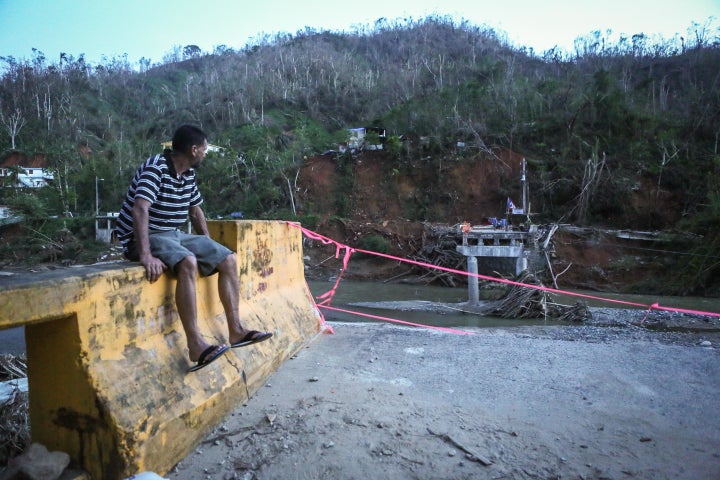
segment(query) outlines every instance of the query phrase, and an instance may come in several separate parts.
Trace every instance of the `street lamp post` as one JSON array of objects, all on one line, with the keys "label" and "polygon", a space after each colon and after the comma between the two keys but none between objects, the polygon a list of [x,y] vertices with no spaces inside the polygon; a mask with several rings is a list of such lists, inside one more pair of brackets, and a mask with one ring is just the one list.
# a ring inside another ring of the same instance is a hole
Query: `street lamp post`
[{"label": "street lamp post", "polygon": [[104,181],[104,179],[102,178],[98,178],[97,175],[95,179],[96,201],[96,219],[99,215],[99,202],[98,185],[98,181]]},{"label": "street lamp post", "polygon": [[96,202],[96,209],[95,224],[96,236],[96,240],[98,239],[99,229],[98,216],[99,218],[99,203],[98,182],[100,181],[104,181],[104,179],[102,178],[98,178],[96,175],[95,180]]}]

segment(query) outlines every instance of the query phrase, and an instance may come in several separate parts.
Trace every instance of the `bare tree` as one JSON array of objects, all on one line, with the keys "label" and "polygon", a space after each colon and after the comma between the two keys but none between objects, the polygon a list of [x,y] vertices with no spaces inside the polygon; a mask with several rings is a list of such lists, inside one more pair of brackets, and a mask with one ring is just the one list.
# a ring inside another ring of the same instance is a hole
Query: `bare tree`
[{"label": "bare tree", "polygon": [[674,159],[678,156],[679,150],[674,141],[670,141],[670,148],[663,142],[659,143],[662,150],[662,158],[660,159],[656,192],[656,199],[660,198],[659,197],[663,172],[666,166]]},{"label": "bare tree", "polygon": [[572,211],[576,212],[577,218],[585,221],[592,197],[596,190],[601,180],[602,172],[605,168],[606,164],[606,154],[602,151],[602,157],[598,156],[597,147],[585,165],[581,191],[577,197],[577,204],[573,207]]},{"label": "bare tree", "polygon": [[26,122],[25,118],[20,108],[15,108],[16,109],[6,117],[0,108],[0,122],[2,123],[9,135],[11,140],[11,148],[16,149],[16,138],[20,131],[22,129]]}]

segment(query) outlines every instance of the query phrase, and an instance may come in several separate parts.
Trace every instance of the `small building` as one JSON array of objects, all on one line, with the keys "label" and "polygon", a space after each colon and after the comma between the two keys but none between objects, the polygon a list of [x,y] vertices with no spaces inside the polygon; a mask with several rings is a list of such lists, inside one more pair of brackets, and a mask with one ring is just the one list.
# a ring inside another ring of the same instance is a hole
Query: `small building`
[{"label": "small building", "polygon": [[106,212],[106,214],[96,216],[96,240],[111,244],[116,241],[114,233],[118,217],[120,212]]},{"label": "small building", "polygon": [[44,154],[36,154],[30,157],[17,151],[11,151],[0,159],[0,186],[6,187],[23,188],[41,188],[49,185],[55,178],[54,174],[47,166]]},{"label": "small building", "polygon": [[[366,127],[364,128],[356,128],[348,129],[348,136],[347,147],[352,151],[360,150],[364,149],[369,150],[383,150],[383,143],[386,138],[386,131],[384,128],[374,127]],[[369,141],[368,138],[371,138],[375,141]]]}]

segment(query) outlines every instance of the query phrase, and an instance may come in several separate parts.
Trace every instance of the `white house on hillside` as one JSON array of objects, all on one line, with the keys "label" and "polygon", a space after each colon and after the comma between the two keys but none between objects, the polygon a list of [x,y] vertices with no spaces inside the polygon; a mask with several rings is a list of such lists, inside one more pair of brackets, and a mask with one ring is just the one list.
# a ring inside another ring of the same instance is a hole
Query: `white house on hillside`
[{"label": "white house on hillside", "polygon": [[[359,150],[383,150],[383,143],[386,138],[386,131],[384,128],[374,127],[360,128],[348,128],[348,139],[346,145],[340,145],[340,152],[344,153],[347,147],[353,152]],[[374,134],[371,141],[368,141],[369,134]]]}]

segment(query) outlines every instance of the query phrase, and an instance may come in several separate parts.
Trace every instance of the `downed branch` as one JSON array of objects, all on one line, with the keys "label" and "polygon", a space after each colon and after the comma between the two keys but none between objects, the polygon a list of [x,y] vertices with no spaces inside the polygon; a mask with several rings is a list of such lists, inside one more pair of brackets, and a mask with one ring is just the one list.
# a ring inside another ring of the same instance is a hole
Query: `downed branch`
[{"label": "downed branch", "polygon": [[[456,239],[457,227],[437,225],[425,223],[422,238],[422,247],[409,257],[411,260],[430,265],[439,266],[456,270],[464,270],[466,258],[456,251]],[[461,275],[457,275],[449,272],[427,267],[415,267],[425,272],[418,280],[428,285],[438,282],[449,287],[456,287],[464,281]]]},{"label": "downed branch", "polygon": [[[435,266],[440,266],[457,270],[464,269],[465,257],[459,254],[446,250],[424,247],[421,252],[411,257],[412,260],[427,264],[431,264]],[[452,287],[456,287],[459,282],[458,276],[452,273],[435,269],[426,269],[426,273],[419,277],[418,281],[423,281],[427,286],[437,281],[441,282],[445,286]]]},{"label": "downed branch", "polygon": [[482,455],[471,449],[465,446],[447,434],[438,433],[428,428],[428,432],[433,435],[441,438],[445,441],[451,444],[457,448],[468,454],[473,460],[486,466],[492,465],[493,462]]},{"label": "downed branch", "polygon": [[[27,393],[16,390],[9,399],[0,405],[0,466],[6,465],[9,459],[21,454],[30,443],[28,404],[28,397]],[[25,359],[11,355],[0,355],[0,380],[24,378],[27,370]]]},{"label": "downed branch", "polygon": [[[498,300],[481,306],[476,312],[483,315],[496,316],[503,318],[551,318],[562,321],[573,322],[585,321],[592,317],[587,305],[580,302],[573,306],[562,305],[553,301],[553,294],[542,289],[530,288],[519,285],[512,285],[504,296]],[[525,271],[514,281],[527,285],[544,286],[531,272]]]}]

